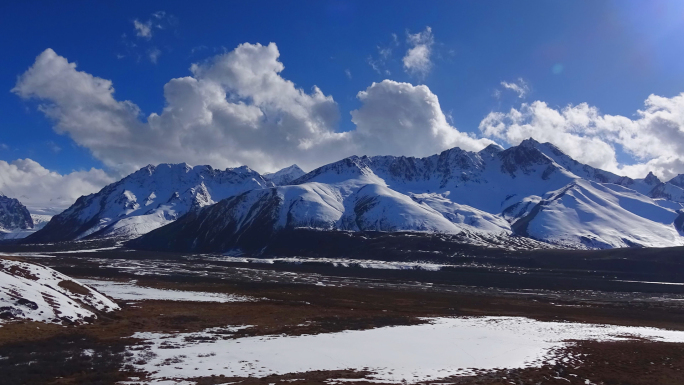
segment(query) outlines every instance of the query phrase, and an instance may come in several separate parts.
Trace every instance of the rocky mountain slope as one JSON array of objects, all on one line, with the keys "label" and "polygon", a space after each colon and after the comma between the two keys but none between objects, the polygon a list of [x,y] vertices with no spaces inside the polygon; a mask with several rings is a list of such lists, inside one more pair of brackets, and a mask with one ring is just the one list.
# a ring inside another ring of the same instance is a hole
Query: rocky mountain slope
[{"label": "rocky mountain slope", "polygon": [[239,193],[249,190],[275,186],[270,182],[264,180],[260,174],[244,166],[225,170],[216,170],[208,166],[191,167],[186,164],[163,164],[156,166],[147,166],[115,183],[108,185],[97,193],[81,197],[70,207],[59,215],[54,216],[43,229],[28,237],[25,241],[39,243],[74,240],[89,237],[118,237],[133,238],[169,223],[190,211],[198,209]]},{"label": "rocky mountain slope", "polygon": [[28,210],[21,202],[16,199],[7,197],[0,192],[0,231],[6,230],[25,229],[33,228],[34,224],[30,214]]},{"label": "rocky mountain slope", "polygon": [[0,193],[0,239],[14,238],[19,235],[33,231],[35,226],[34,219],[29,212],[29,211],[19,200],[8,197]]},{"label": "rocky mountain slope", "polygon": [[275,234],[285,229],[308,228],[323,230],[369,231],[412,231],[501,236],[522,236],[570,247],[602,248],[640,246],[671,246],[684,245],[682,188],[675,183],[663,183],[651,174],[647,178],[634,180],[581,164],[548,143],[542,144],[530,139],[506,150],[492,145],[479,152],[469,152],[456,148],[425,158],[385,156],[348,158],[319,168],[293,181],[288,185],[248,191],[189,214],[132,242],[135,247],[172,250],[225,251],[238,248],[257,252]]},{"label": "rocky mountain slope", "polygon": [[119,306],[113,301],[96,291],[54,270],[41,265],[0,258],[0,322],[14,320],[27,320],[63,324],[78,324],[88,322],[97,317],[96,312],[107,312],[118,310]]}]

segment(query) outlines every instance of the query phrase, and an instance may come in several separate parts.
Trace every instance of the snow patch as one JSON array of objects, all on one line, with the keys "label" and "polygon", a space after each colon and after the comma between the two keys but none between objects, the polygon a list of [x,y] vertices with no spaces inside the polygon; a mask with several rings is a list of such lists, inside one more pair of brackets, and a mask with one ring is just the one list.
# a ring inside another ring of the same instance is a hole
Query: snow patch
[{"label": "snow patch", "polygon": [[173,290],[159,289],[141,286],[137,286],[136,281],[123,282],[86,279],[82,279],[81,282],[95,288],[113,298],[121,300],[132,300],[136,301],[147,300],[183,301],[194,302],[216,302],[220,303],[237,302],[247,302],[254,301],[257,299],[245,296],[230,294],[204,292]]},{"label": "snow patch", "polygon": [[145,340],[142,344],[131,349],[133,363],[143,358],[144,364],[135,363],[136,368],[150,373],[152,383],[164,383],[164,381],[196,377],[198,373],[245,377],[264,377],[269,375],[320,370],[367,370],[374,372],[365,380],[399,383],[405,380],[410,383],[432,381],[451,376],[471,375],[475,369],[538,367],[552,359],[554,349],[564,346],[567,340],[623,340],[629,338],[642,338],[680,343],[684,342],[684,332],[640,327],[627,327],[591,324],[547,322],[515,317],[483,317],[479,318],[430,318],[426,324],[410,326],[383,327],[369,330],[298,336],[270,336],[227,339],[224,331],[217,332],[210,330],[198,333],[165,334],[161,333],[136,333],[133,337]]},{"label": "snow patch", "polygon": [[35,321],[55,323],[85,323],[97,317],[91,309],[106,312],[119,310],[119,306],[113,301],[96,291],[71,278],[56,271],[41,265],[5,259],[0,259],[0,322],[17,319],[25,319]]}]

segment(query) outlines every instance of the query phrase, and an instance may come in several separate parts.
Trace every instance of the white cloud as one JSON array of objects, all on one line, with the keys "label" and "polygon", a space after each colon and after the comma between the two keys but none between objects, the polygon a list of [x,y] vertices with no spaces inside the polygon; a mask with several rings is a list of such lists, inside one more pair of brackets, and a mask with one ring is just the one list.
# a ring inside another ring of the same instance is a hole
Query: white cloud
[{"label": "white cloud", "polygon": [[8,145],[4,143],[0,143],[0,150],[8,150],[9,148],[9,146]]},{"label": "white cloud", "polygon": [[[578,161],[600,168],[634,177],[644,177],[648,171],[652,171],[664,179],[668,179],[684,171],[684,93],[671,98],[652,95],[645,100],[645,109],[637,111],[635,118],[613,115],[601,114],[597,108],[584,103],[559,109],[552,108],[543,102],[523,103],[519,109],[511,109],[508,113],[492,112],[481,122],[479,128],[486,137],[499,139],[513,145],[529,137],[553,143]],[[620,148],[634,159],[633,163],[627,164],[619,162],[616,155],[616,147]]]},{"label": "white cloud", "polygon": [[352,75],[350,70],[349,69],[345,69],[345,72],[344,70],[346,77],[347,75],[347,78],[351,80],[352,79]]},{"label": "white cloud", "polygon": [[408,34],[407,39],[407,43],[411,46],[402,59],[405,71],[410,74],[423,77],[428,74],[432,67],[431,55],[432,53],[432,46],[434,43],[434,39],[431,28],[428,26],[425,31],[414,34]]},{"label": "white cloud", "polygon": [[246,164],[260,171],[272,171],[295,163],[309,169],[355,154],[429,155],[453,146],[476,150],[484,147],[492,141],[474,139],[448,124],[435,95],[425,86],[418,86],[386,80],[372,85],[358,95],[363,105],[351,115],[358,129],[348,132],[336,132],[340,109],[332,98],[316,87],[307,93],[279,75],[285,66],[278,60],[279,52],[275,44],[242,44],[232,51],[191,67],[191,76],[172,79],[164,86],[165,109],[144,119],[134,102],[115,100],[112,82],[77,70],[75,65],[49,49],[38,56],[34,64],[18,80],[13,92],[25,99],[41,100],[40,110],[55,122],[55,131],[68,135],[78,144],[87,148],[110,169],[126,173],[150,163],[179,162],[206,164],[221,168]]},{"label": "white cloud", "polygon": [[372,67],[374,71],[381,75],[390,75],[391,73],[387,68],[387,62],[391,60],[394,47],[398,46],[397,34],[391,33],[392,41],[386,45],[377,45],[378,57],[369,56],[367,59],[368,64]]},{"label": "white cloud", "polygon": [[141,22],[137,19],[136,18],[133,22],[134,28],[136,30],[136,34],[138,37],[142,37],[148,39],[152,38],[152,25],[151,21],[148,20],[147,22]]},{"label": "white cloud", "polygon": [[387,47],[381,48],[383,47],[378,47],[378,52],[381,57],[386,60],[387,59],[391,57],[392,53],[392,49],[391,47]]},{"label": "white cloud", "polygon": [[[518,78],[517,82],[508,82],[502,81],[501,86],[507,89],[516,93],[519,98],[524,98],[529,91],[529,87],[527,83],[523,78]],[[500,97],[500,91],[499,94]]]},{"label": "white cloud", "polygon": [[121,48],[126,52],[120,52],[115,55],[120,59],[127,57],[135,58],[139,62],[142,58],[147,58],[151,63],[156,64],[162,52],[157,46],[158,44],[153,41],[156,36],[158,41],[158,35],[164,33],[169,37],[169,32],[173,32],[176,28],[178,24],[178,19],[173,15],[169,14],[164,11],[159,11],[151,14],[147,20],[143,21],[136,19],[132,22],[136,37],[129,38],[127,33],[121,34]]},{"label": "white cloud", "polygon": [[6,195],[18,199],[34,213],[56,213],[70,206],[78,197],[99,191],[103,186],[115,181],[102,170],[94,169],[87,171],[75,171],[64,175],[48,170],[32,159],[17,159],[10,163],[0,160],[0,190]]},{"label": "white cloud", "polygon": [[148,57],[150,61],[154,64],[156,64],[158,60],[158,58],[161,54],[161,52],[158,48],[154,47],[149,50],[148,51]]},{"label": "white cloud", "polygon": [[365,154],[427,156],[452,147],[460,147],[466,150],[479,150],[494,142],[486,139],[477,139],[457,130],[448,123],[447,118],[441,109],[437,96],[424,85],[414,86],[408,83],[401,83],[389,80],[374,83],[364,91],[359,92],[358,97],[363,104],[358,110],[352,111],[352,120],[358,128],[353,132],[354,144]]}]

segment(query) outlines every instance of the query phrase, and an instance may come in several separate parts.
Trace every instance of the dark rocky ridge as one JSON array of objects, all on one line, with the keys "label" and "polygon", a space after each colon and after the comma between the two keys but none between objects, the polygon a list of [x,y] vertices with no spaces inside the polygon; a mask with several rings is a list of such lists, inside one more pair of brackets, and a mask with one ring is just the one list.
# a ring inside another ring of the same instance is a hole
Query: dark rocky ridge
[{"label": "dark rocky ridge", "polygon": [[32,218],[27,208],[18,200],[14,198],[10,198],[0,193],[0,230],[31,229],[35,226],[34,225]]}]

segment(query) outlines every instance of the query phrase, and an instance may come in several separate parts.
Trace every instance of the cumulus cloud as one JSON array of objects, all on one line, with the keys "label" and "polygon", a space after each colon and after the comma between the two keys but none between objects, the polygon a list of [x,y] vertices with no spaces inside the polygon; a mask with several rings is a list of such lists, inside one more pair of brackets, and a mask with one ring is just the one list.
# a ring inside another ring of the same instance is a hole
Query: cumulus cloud
[{"label": "cumulus cloud", "polygon": [[75,171],[68,174],[61,174],[48,170],[35,161],[28,159],[17,159],[10,163],[0,160],[0,191],[6,195],[18,199],[29,208],[32,213],[56,214],[71,205],[78,197],[99,191],[103,186],[115,181],[102,170],[96,169],[85,171]]},{"label": "cumulus cloud", "polygon": [[87,148],[109,168],[120,173],[130,172],[149,163],[180,162],[207,164],[221,168],[246,164],[260,171],[272,171],[295,163],[310,169],[346,156],[367,154],[428,155],[455,146],[476,150],[485,147],[491,140],[478,140],[462,133],[448,124],[435,95],[425,86],[418,86],[386,80],[372,85],[357,96],[363,105],[351,114],[357,130],[338,133],[339,110],[336,102],[315,86],[308,93],[281,76],[284,66],[279,60],[279,52],[275,44],[242,44],[234,50],[191,66],[191,76],[172,79],[164,86],[165,108],[144,118],[134,102],[116,100],[112,82],[77,70],[75,65],[49,48],[38,56],[34,64],[18,80],[13,92],[25,99],[37,99],[41,103],[39,109],[55,122],[55,131],[68,135],[78,144]]},{"label": "cumulus cloud", "polygon": [[478,139],[459,131],[448,123],[447,118],[440,106],[438,98],[426,85],[414,86],[408,83],[401,83],[389,80],[378,83],[374,83],[364,91],[359,92],[357,97],[363,104],[358,110],[352,111],[352,120],[358,128],[353,133],[354,143],[365,153],[392,155],[428,156],[452,147],[459,147],[466,150],[477,151],[494,142],[486,139]]},{"label": "cumulus cloud", "polygon": [[[529,87],[527,83],[523,78],[518,78],[517,82],[510,82],[502,81],[501,86],[505,89],[512,91],[517,94],[519,98],[524,98],[529,91]],[[500,91],[498,95],[500,96]]]},{"label": "cumulus cloud", "polygon": [[432,67],[431,55],[432,53],[432,46],[434,43],[434,39],[431,28],[428,26],[425,31],[414,34],[408,34],[407,41],[411,48],[409,48],[402,60],[406,72],[412,75],[420,76],[424,77],[428,74]]},{"label": "cumulus cloud", "polygon": [[[681,154],[684,154],[684,93],[671,98],[652,95],[645,100],[645,109],[637,111],[634,118],[615,115],[601,114],[597,108],[584,103],[559,109],[552,108],[543,102],[523,103],[519,109],[514,108],[507,112],[492,112],[484,118],[478,127],[486,137],[502,140],[509,144],[514,145],[529,137],[553,143],[578,161],[597,167],[633,177],[644,177],[650,170],[664,179],[668,179],[680,173],[684,173],[684,162]],[[619,163],[616,148],[632,156],[635,161],[631,164]]]}]

